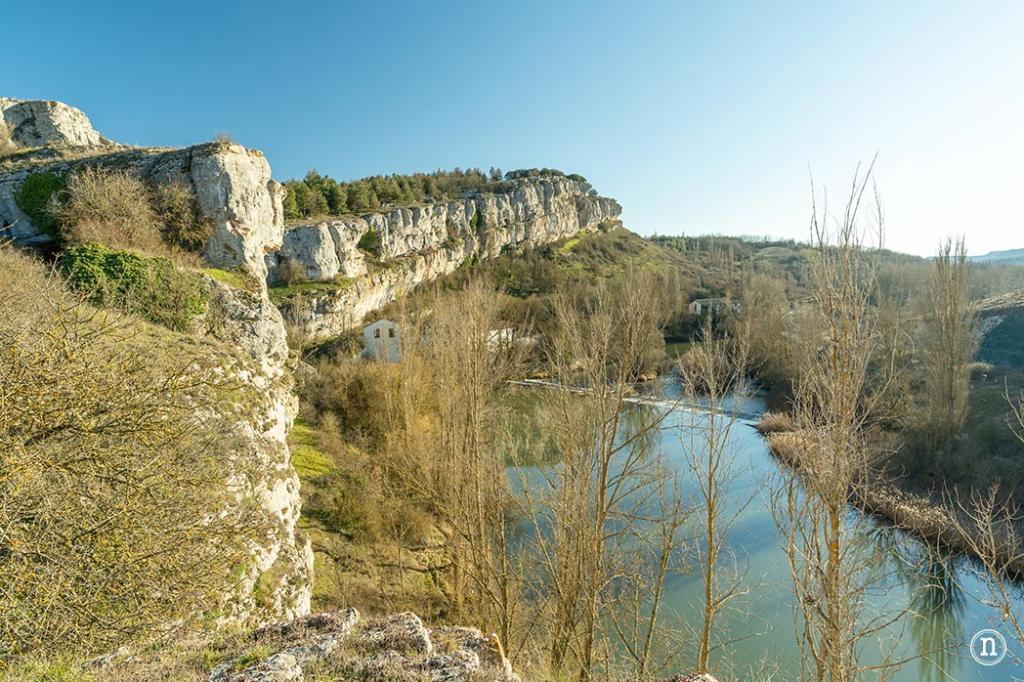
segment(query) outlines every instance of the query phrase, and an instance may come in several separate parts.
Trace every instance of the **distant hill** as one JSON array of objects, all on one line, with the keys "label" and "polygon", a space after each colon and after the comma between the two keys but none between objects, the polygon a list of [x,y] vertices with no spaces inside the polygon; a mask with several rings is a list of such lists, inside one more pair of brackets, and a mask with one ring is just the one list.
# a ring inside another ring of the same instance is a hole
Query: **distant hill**
[{"label": "distant hill", "polygon": [[1019,264],[1024,265],[1024,248],[994,251],[982,255],[974,256],[970,256],[969,260],[976,262],[992,263],[997,262],[1002,265]]}]

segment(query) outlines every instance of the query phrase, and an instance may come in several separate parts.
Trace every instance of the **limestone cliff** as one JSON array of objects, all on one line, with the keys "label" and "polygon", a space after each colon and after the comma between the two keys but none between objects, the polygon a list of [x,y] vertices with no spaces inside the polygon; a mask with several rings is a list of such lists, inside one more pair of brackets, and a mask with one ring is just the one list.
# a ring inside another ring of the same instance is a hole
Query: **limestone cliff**
[{"label": "limestone cliff", "polygon": [[283,233],[283,187],[271,178],[270,166],[261,152],[226,142],[215,142],[182,149],[94,149],[54,155],[47,149],[15,156],[0,165],[0,240],[9,239],[20,245],[40,245],[52,241],[52,237],[39,229],[19,207],[16,198],[17,192],[30,175],[47,172],[62,177],[81,164],[130,170],[146,181],[154,184],[177,182],[193,189],[201,212],[213,225],[213,235],[203,254],[212,265],[227,269],[242,268],[261,281],[266,277],[264,254],[280,247]]},{"label": "limestone cliff", "polygon": [[0,160],[0,243],[9,239],[21,246],[42,246],[54,238],[37,228],[19,207],[16,197],[25,180],[37,172],[63,177],[82,163],[132,172],[151,184],[176,182],[193,189],[200,212],[213,225],[213,233],[204,250],[205,259],[217,268],[245,270],[256,284],[253,291],[239,290],[212,280],[209,304],[202,331],[238,349],[237,379],[261,398],[257,403],[239,406],[241,429],[249,459],[243,469],[256,472],[256,481],[246,481],[246,491],[254,484],[269,529],[265,537],[253,540],[251,565],[244,572],[241,592],[227,596],[232,620],[255,622],[306,615],[310,609],[313,555],[309,544],[295,532],[301,508],[298,477],[291,465],[287,439],[297,407],[291,384],[285,329],[280,313],[270,302],[264,285],[266,252],[280,248],[283,229],[282,186],[271,178],[270,166],[262,153],[225,141],[178,149],[137,149],[115,145],[95,132],[82,112],[59,103],[0,99],[0,111],[22,150]]},{"label": "limestone cliff", "polygon": [[[280,302],[285,319],[312,339],[339,334],[359,324],[366,314],[398,298],[423,283],[449,273],[474,257],[483,259],[530,244],[536,246],[546,244],[617,221],[622,209],[615,200],[591,194],[584,183],[561,177],[531,177],[499,184],[494,191],[481,191],[457,201],[397,209],[292,226],[285,232],[281,249],[267,256],[267,271],[271,283],[278,283],[284,265],[290,261],[298,262],[312,282],[344,278],[340,286]],[[377,254],[371,255],[359,248],[361,238],[372,230],[379,244]]]},{"label": "limestone cliff", "polygon": [[237,371],[237,379],[251,388],[260,399],[241,408],[242,421],[240,432],[258,480],[246,484],[246,491],[254,486],[267,521],[267,535],[253,544],[253,559],[245,572],[241,591],[227,600],[231,609],[228,620],[264,622],[270,619],[298,617],[309,613],[312,591],[313,552],[308,539],[299,536],[296,530],[301,510],[299,478],[291,463],[286,439],[294,421],[297,405],[288,365],[289,351],[280,314],[263,293],[241,290],[210,280],[211,294],[203,331],[239,350],[243,368]]}]

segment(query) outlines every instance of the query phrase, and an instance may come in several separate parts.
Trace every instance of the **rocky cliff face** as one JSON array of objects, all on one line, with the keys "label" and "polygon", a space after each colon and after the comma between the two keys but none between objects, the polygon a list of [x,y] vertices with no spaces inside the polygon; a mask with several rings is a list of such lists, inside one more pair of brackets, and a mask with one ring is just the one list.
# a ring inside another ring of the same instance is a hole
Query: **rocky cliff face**
[{"label": "rocky cliff face", "polygon": [[[589,194],[585,185],[565,177],[522,178],[503,187],[501,192],[482,192],[458,201],[346,217],[291,227],[284,234],[281,249],[267,256],[267,269],[270,283],[277,283],[288,261],[300,263],[308,279],[318,282],[341,278],[353,280],[342,286],[280,303],[285,319],[313,339],[338,334],[359,324],[367,313],[395,300],[421,284],[451,272],[473,257],[484,259],[530,244],[536,246],[554,242],[617,220],[622,210],[615,200]],[[377,258],[359,248],[360,240],[372,230],[379,242]]]},{"label": "rocky cliff face", "polygon": [[271,619],[298,617],[309,613],[312,591],[313,552],[309,540],[299,536],[296,531],[301,509],[299,479],[291,464],[287,438],[298,409],[288,365],[289,351],[280,314],[263,293],[240,290],[211,280],[211,295],[205,322],[205,332],[238,349],[245,364],[237,374],[238,380],[248,385],[261,400],[241,407],[241,429],[250,459],[249,463],[258,480],[245,482],[244,490],[255,490],[267,522],[267,536],[253,545],[253,559],[244,576],[240,593],[229,598],[229,620],[264,622]]},{"label": "rocky cliff face", "polygon": [[27,149],[0,160],[0,242],[11,239],[20,246],[45,245],[52,237],[40,231],[20,209],[15,198],[26,179],[36,172],[65,176],[81,163],[132,172],[151,184],[179,183],[193,190],[200,210],[213,226],[213,235],[203,251],[207,261],[218,268],[246,270],[260,286],[254,291],[244,291],[213,281],[204,332],[237,348],[240,363],[237,378],[262,399],[256,404],[238,406],[243,436],[250,460],[243,469],[257,472],[255,481],[245,481],[245,490],[255,489],[269,529],[266,536],[253,541],[252,557],[238,594],[227,595],[231,620],[255,622],[306,615],[310,609],[313,555],[308,542],[295,533],[301,506],[298,477],[291,465],[287,439],[297,407],[291,384],[284,322],[266,294],[265,254],[280,247],[283,231],[282,186],[271,178],[270,166],[262,153],[231,143],[217,142],[180,149],[136,149],[114,145],[94,131],[82,112],[59,103],[0,100],[0,109],[16,141],[24,147],[43,145],[40,149]]},{"label": "rocky cliff face", "polygon": [[82,151],[69,158],[54,158],[49,150],[16,156],[6,163],[0,163],[0,240],[7,238],[20,245],[39,245],[52,241],[52,237],[41,231],[19,207],[16,198],[17,192],[28,177],[35,173],[49,173],[62,177],[81,164],[129,170],[148,182],[156,184],[175,182],[191,188],[195,192],[200,210],[213,226],[213,236],[206,246],[204,255],[212,265],[227,269],[244,269],[261,281],[266,277],[264,255],[280,247],[283,231],[283,187],[272,178],[269,164],[261,152],[230,143],[209,143],[182,149],[127,149]]}]

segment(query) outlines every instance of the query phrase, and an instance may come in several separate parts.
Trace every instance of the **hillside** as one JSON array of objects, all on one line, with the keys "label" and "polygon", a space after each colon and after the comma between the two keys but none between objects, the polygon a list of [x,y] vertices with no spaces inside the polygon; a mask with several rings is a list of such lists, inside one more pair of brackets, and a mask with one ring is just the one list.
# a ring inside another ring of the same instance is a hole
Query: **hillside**
[{"label": "hillside", "polygon": [[[822,345],[820,293],[809,274],[816,252],[803,243],[713,236],[641,237],[622,226],[618,201],[598,194],[583,177],[549,169],[511,172],[447,171],[339,182],[315,174],[282,185],[261,153],[222,139],[181,149],[125,147],[97,133],[83,113],[60,103],[0,101],[16,149],[0,158],[0,233],[17,247],[0,249],[6,268],[0,294],[12,318],[0,331],[4,390],[13,385],[17,399],[0,402],[5,452],[31,456],[1,479],[6,497],[28,509],[7,526],[35,528],[42,516],[82,524],[70,545],[74,563],[20,550],[20,540],[0,548],[18,557],[0,576],[14,586],[0,629],[14,644],[0,654],[24,656],[24,679],[48,679],[68,671],[82,679],[173,679],[242,682],[272,679],[516,680],[510,660],[539,678],[566,664],[534,628],[590,591],[590,603],[617,608],[597,585],[625,579],[641,611],[648,587],[666,582],[684,516],[682,503],[666,506],[667,544],[633,541],[607,548],[599,532],[565,559],[582,575],[592,557],[616,556],[597,581],[559,591],[557,566],[531,560],[546,538],[519,534],[523,524],[565,523],[564,536],[585,540],[593,524],[579,512],[599,500],[586,458],[631,447],[638,491],[656,477],[646,438],[623,438],[618,421],[637,393],[665,386],[696,401],[722,368],[725,393],[753,381],[772,391],[765,401],[792,411],[796,386]],[[865,320],[891,362],[864,362],[866,381],[885,385],[872,409],[872,438],[885,439],[884,475],[899,476],[913,493],[1024,481],[1020,444],[1005,423],[1014,416],[1005,394],[1022,388],[1024,268],[1004,267],[1011,257],[979,262],[959,295],[979,303],[983,336],[977,356],[951,360],[967,421],[938,441],[950,424],[927,422],[937,345],[932,261],[884,250],[877,261],[879,289],[863,300]],[[159,509],[121,535],[107,529],[106,507],[155,496],[124,494],[119,486],[150,459],[168,472],[195,465]],[[533,484],[526,473],[560,457],[581,457],[576,500],[561,518],[514,495],[506,474],[515,468],[522,486],[558,484],[558,476]],[[153,538],[167,544],[165,570],[127,576],[162,602],[125,626],[113,604],[148,606],[146,599],[124,600],[114,576]],[[392,321],[398,361],[367,362],[359,327],[381,317]],[[58,452],[73,455],[52,468],[48,414],[80,417]],[[75,452],[122,452],[130,456],[113,471],[79,472]],[[139,343],[98,343],[107,322],[138,332]],[[189,544],[236,554],[189,568]],[[597,641],[597,616],[583,635],[578,621],[565,625],[564,642]],[[658,410],[632,410],[629,428],[660,429]],[[42,498],[54,488],[60,513],[39,516],[26,488]],[[142,425],[108,421],[107,404],[128,406]],[[23,437],[18,407],[33,399],[36,432]],[[56,599],[72,616],[53,619],[47,585],[77,597]],[[530,376],[552,379],[545,395],[512,386]],[[171,437],[147,432],[171,416],[184,420]],[[202,535],[224,520],[238,521],[217,543]],[[618,571],[617,565],[665,566],[658,576]],[[637,524],[635,510],[608,508],[608,513]],[[115,370],[125,358],[135,358],[130,376]],[[724,298],[695,313],[691,301]],[[167,407],[177,381],[189,390]],[[68,634],[61,622],[88,623]],[[945,330],[969,327],[959,316]],[[865,254],[854,245],[848,264]]]},{"label": "hillside", "polygon": [[1004,265],[1024,265],[1024,249],[1011,249],[1009,250],[994,251],[982,255],[970,256],[970,260],[974,262],[985,263],[998,263]]},{"label": "hillside", "polygon": [[[52,622],[29,610],[0,612],[0,632],[19,631],[0,646],[0,654],[23,656],[22,665],[4,679],[208,679],[213,680],[302,679],[303,675],[362,675],[368,678],[474,680],[485,671],[495,679],[516,679],[499,645],[468,628],[425,625],[414,615],[386,616],[401,606],[423,610],[435,622],[449,613],[451,595],[440,590],[452,563],[444,544],[452,532],[423,501],[390,498],[369,517],[360,506],[375,487],[379,445],[359,429],[373,426],[374,409],[342,401],[341,409],[312,405],[361,385],[315,390],[325,375],[300,360],[303,343],[351,330],[368,315],[444,276],[490,267],[523,297],[553,290],[569,279],[583,282],[637,268],[659,268],[675,256],[618,227],[618,202],[598,195],[582,178],[549,171],[526,172],[438,201],[285,223],[286,192],[263,155],[224,139],[181,149],[127,147],[95,132],[84,113],[58,102],[0,101],[7,136],[0,162],[0,235],[24,253],[54,262],[50,280],[75,313],[59,323],[93,339],[95,319],[123,320],[160,330],[148,361],[136,371],[183,363],[180,378],[203,388],[218,386],[216,410],[193,396],[178,440],[231,438],[230,446],[201,449],[203,457],[218,456],[216,488],[201,484],[193,492],[217,494],[215,509],[180,509],[177,517],[234,521],[242,508],[250,514],[227,542],[209,543],[213,549],[240,549],[238,558],[193,569],[192,582],[142,582],[170,606],[124,626],[115,610],[96,611],[120,583],[98,580],[121,569],[108,563],[136,546],[103,530],[108,520],[82,532],[96,536],[96,550],[67,577],[65,599],[91,627],[64,638],[67,646],[49,646],[50,629],[29,641],[21,629]],[[166,527],[173,516],[152,514],[132,527],[183,550],[206,537],[196,528]],[[0,299],[37,311],[47,311],[18,266],[0,284]],[[65,384],[42,380],[43,398],[73,405],[94,425],[104,412],[73,392],[75,372]],[[394,380],[393,369],[363,362],[352,367],[367,393],[382,399]],[[25,330],[0,328],[1,351],[24,358]],[[70,486],[67,499],[92,499],[77,492],[90,478],[72,477],[52,482],[55,494]],[[5,246],[0,255],[44,277],[42,263]],[[50,556],[31,555],[33,580],[44,579],[58,568]],[[159,407],[161,395],[121,389],[116,398]],[[330,426],[334,414],[359,425],[342,442]],[[17,499],[19,480],[3,476],[5,499]],[[154,462],[173,470],[175,450],[168,446]],[[102,508],[68,514],[70,520],[87,524]],[[356,625],[352,601],[367,607],[372,617]],[[36,436],[6,450],[34,452]],[[94,583],[101,585],[78,601],[72,593]],[[126,603],[142,610],[150,603],[142,595]],[[189,575],[168,564],[166,580]],[[309,617],[312,606],[337,611]],[[198,477],[188,480],[179,492],[192,492]],[[205,367],[209,377],[192,377],[195,367]],[[84,657],[112,651],[83,666]],[[213,414],[231,423],[213,427]],[[317,422],[295,421],[299,411]],[[223,638],[227,626],[241,638]]]}]

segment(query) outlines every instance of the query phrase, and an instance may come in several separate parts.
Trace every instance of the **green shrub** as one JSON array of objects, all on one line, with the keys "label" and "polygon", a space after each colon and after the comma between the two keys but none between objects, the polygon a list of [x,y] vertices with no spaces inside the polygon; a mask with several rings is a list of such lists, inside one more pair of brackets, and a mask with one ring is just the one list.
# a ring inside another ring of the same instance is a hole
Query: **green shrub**
[{"label": "green shrub", "polygon": [[368,231],[362,235],[357,244],[358,248],[379,258],[381,251],[381,244],[379,235],[375,228],[370,227]]},{"label": "green shrub", "polygon": [[161,231],[165,240],[187,251],[194,252],[200,251],[212,236],[213,228],[211,221],[202,215],[195,193],[190,187],[178,182],[166,183],[153,188],[152,200],[157,219],[162,226]]},{"label": "green shrub", "polygon": [[29,175],[15,195],[15,201],[18,206],[29,218],[37,228],[55,238],[59,237],[59,223],[52,210],[53,202],[58,199],[65,188],[66,182],[65,177],[49,172],[39,172]]},{"label": "green shrub", "polygon": [[98,244],[85,244],[69,248],[62,257],[61,266],[65,277],[71,287],[87,294],[94,303],[116,307],[139,314],[149,320],[179,331],[186,330],[195,316],[203,312],[206,298],[206,290],[199,276],[179,271],[167,258],[141,256],[133,252],[113,250]]}]

